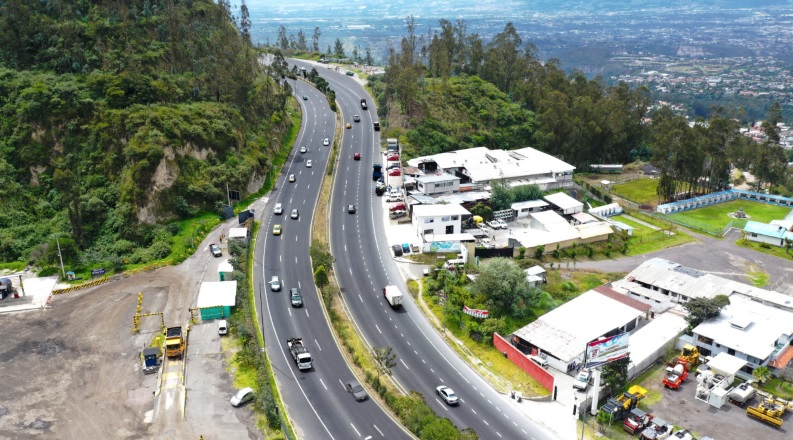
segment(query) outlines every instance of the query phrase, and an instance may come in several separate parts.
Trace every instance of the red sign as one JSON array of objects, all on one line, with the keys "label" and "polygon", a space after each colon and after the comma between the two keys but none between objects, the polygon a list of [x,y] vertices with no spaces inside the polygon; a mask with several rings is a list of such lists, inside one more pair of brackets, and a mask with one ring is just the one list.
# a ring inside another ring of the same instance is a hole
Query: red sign
[{"label": "red sign", "polygon": [[463,311],[467,314],[473,317],[477,318],[481,318],[485,319],[489,317],[489,311],[487,310],[473,309],[469,308],[466,306],[464,306]]}]

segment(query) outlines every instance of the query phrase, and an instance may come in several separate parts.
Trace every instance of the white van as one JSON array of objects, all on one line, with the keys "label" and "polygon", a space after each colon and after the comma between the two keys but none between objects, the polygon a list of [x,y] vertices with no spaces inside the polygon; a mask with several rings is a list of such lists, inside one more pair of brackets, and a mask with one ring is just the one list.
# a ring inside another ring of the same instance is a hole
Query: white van
[{"label": "white van", "polygon": [[549,364],[548,364],[547,360],[535,355],[531,355],[527,357],[533,362],[539,366],[543,368],[547,369]]},{"label": "white van", "polygon": [[219,320],[218,323],[218,334],[221,335],[225,335],[228,333],[228,329],[227,322],[226,320]]}]

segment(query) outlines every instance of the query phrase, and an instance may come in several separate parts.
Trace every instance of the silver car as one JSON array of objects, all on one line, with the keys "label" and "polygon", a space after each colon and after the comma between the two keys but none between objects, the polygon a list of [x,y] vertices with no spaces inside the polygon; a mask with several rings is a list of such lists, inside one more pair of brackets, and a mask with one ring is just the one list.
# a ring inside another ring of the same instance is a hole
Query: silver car
[{"label": "silver car", "polygon": [[352,394],[356,401],[361,401],[366,400],[368,396],[366,392],[362,386],[355,380],[350,380],[352,381],[347,382],[345,386],[348,392]]},{"label": "silver car", "polygon": [[243,388],[236,393],[230,400],[231,406],[237,407],[252,400],[254,396],[254,391],[250,388]]},{"label": "silver car", "polygon": [[456,405],[460,402],[458,398],[452,389],[446,386],[439,386],[436,388],[436,392],[440,397],[441,399],[449,405]]}]

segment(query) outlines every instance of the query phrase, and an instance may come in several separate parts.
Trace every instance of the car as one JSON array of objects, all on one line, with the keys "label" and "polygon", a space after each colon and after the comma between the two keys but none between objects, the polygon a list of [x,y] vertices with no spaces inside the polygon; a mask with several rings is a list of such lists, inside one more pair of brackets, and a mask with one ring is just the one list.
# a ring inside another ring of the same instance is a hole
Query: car
[{"label": "car", "polygon": [[299,213],[298,209],[293,209],[291,212],[290,217],[293,219],[298,219],[299,217]]},{"label": "car", "polygon": [[407,216],[407,211],[403,210],[394,210],[396,211],[391,211],[389,214],[390,219],[396,219]]},{"label": "car", "polygon": [[302,307],[303,305],[303,300],[298,288],[290,288],[290,293],[291,303],[292,307]]},{"label": "car", "polygon": [[276,203],[273,212],[276,215],[281,215],[283,212],[283,208],[282,203]]},{"label": "car", "polygon": [[402,247],[400,244],[396,244],[392,246],[392,247],[395,257],[399,257],[403,255]]},{"label": "car", "polygon": [[393,162],[389,164],[387,168],[389,170],[393,169],[397,169],[401,167],[401,164],[398,162]]},{"label": "car", "polygon": [[415,253],[420,251],[421,248],[419,244],[415,243],[414,243],[410,245],[411,249],[411,251]]},{"label": "car", "polygon": [[390,170],[389,169],[388,174],[390,176],[401,176],[401,171],[399,168],[395,168]]},{"label": "car", "polygon": [[459,403],[459,399],[451,388],[442,385],[436,388],[436,394],[438,394],[443,401],[449,405],[456,405]]},{"label": "car", "polygon": [[275,224],[273,227],[273,235],[281,235],[282,231],[282,228],[280,224]]},{"label": "car", "polygon": [[303,95],[302,99],[305,101],[309,100],[307,99],[309,98],[305,95]]},{"label": "car", "polygon": [[354,397],[356,401],[362,401],[366,400],[368,396],[366,392],[360,384],[355,380],[351,380],[346,383],[345,387],[350,394]]},{"label": "car", "polygon": [[497,220],[494,219],[485,223],[493,229],[501,229],[501,223]]},{"label": "car", "polygon": [[301,146],[300,151],[300,153],[305,153],[307,152],[307,148],[305,146]]},{"label": "car", "polygon": [[219,320],[218,323],[218,334],[222,336],[222,335],[226,335],[228,332],[228,328],[227,321],[225,320]]},{"label": "car", "polygon": [[280,291],[281,289],[281,282],[278,276],[272,276],[270,281],[269,283],[272,291]]},{"label": "car", "polygon": [[358,114],[354,115],[353,120],[355,122],[360,122],[361,118],[360,115],[356,115]]},{"label": "car", "polygon": [[403,253],[405,254],[410,253],[411,249],[410,250],[410,246],[408,243],[404,243],[403,245],[402,243]]},{"label": "car", "polygon": [[579,390],[584,390],[588,387],[591,376],[591,373],[589,369],[583,368],[576,377],[573,383],[573,388]]},{"label": "car", "polygon": [[387,155],[387,161],[399,161],[400,159],[400,157],[398,153],[396,153],[392,152]]},{"label": "car", "polygon": [[296,181],[296,177],[295,174],[290,174],[289,177],[289,182],[294,182]]},{"label": "car", "polygon": [[344,73],[348,76],[354,76],[354,72],[353,72],[349,70]]},{"label": "car", "polygon": [[230,400],[231,406],[237,407],[246,403],[253,400],[254,394],[253,388],[244,388],[238,391]]},{"label": "car", "polygon": [[214,257],[221,257],[222,255],[222,251],[220,247],[216,244],[213,243],[209,245],[209,249],[211,253]]},{"label": "car", "polygon": [[[398,202],[403,201],[403,197],[401,194],[389,193],[386,199],[387,202]],[[405,208],[400,208],[403,209]]]},{"label": "car", "polygon": [[405,203],[398,203],[389,207],[389,211],[406,210],[406,206]]},{"label": "car", "polygon": [[354,152],[353,159],[356,160],[360,160],[361,158],[361,153],[359,152],[355,153]]},{"label": "car", "polygon": [[502,229],[508,229],[509,227],[507,223],[505,221],[501,219],[496,219],[498,220],[494,220],[500,227]]},{"label": "car", "polygon": [[323,139],[323,146],[329,146],[329,137],[328,139],[327,137]]},{"label": "car", "polygon": [[350,129],[352,128],[352,124],[350,123],[346,123],[346,129]]},{"label": "car", "polygon": [[311,168],[313,164],[312,165],[312,160],[307,160],[306,162],[306,166],[307,168]]},{"label": "car", "polygon": [[547,360],[538,356],[534,355],[530,355],[529,357],[528,355],[529,361],[530,360],[539,366],[547,369],[549,364]]},{"label": "car", "polygon": [[349,204],[347,208],[347,212],[351,214],[355,214],[356,212],[356,208],[354,204]]}]

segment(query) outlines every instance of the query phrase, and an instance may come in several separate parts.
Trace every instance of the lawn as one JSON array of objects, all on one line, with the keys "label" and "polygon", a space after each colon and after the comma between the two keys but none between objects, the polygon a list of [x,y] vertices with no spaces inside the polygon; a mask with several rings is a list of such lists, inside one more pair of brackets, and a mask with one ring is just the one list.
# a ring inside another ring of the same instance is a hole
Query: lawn
[{"label": "lawn", "polygon": [[619,184],[612,185],[611,192],[621,197],[635,202],[641,204],[654,204],[658,203],[657,188],[659,180],[650,178],[642,178]]},{"label": "lawn", "polygon": [[743,227],[747,221],[740,219],[734,219],[727,214],[735,212],[741,207],[751,221],[752,220],[768,224],[771,220],[782,219],[790,212],[790,208],[743,200],[736,200],[727,202],[693,210],[669,215],[669,218],[684,224],[691,225],[693,227],[704,226],[704,229],[721,230],[732,221],[735,227]]},{"label": "lawn", "polygon": [[768,379],[763,385],[758,387],[762,390],[770,393],[780,398],[787,400],[793,400],[793,383],[784,381],[779,379]]},{"label": "lawn", "polygon": [[776,246],[772,246],[769,248],[765,248],[761,246],[761,243],[757,242],[748,241],[741,238],[735,242],[736,245],[751,249],[778,257],[790,260],[793,259],[793,253],[786,251],[784,248]]},{"label": "lawn", "polygon": [[696,239],[678,230],[674,226],[672,229],[673,236],[668,233],[669,225],[663,225],[653,218],[639,213],[632,213],[631,217],[638,218],[645,222],[650,223],[662,228],[661,232],[627,218],[622,215],[612,217],[614,220],[622,222],[635,228],[629,242],[629,250],[627,255],[632,256],[650,253],[656,251],[690,242]]}]

